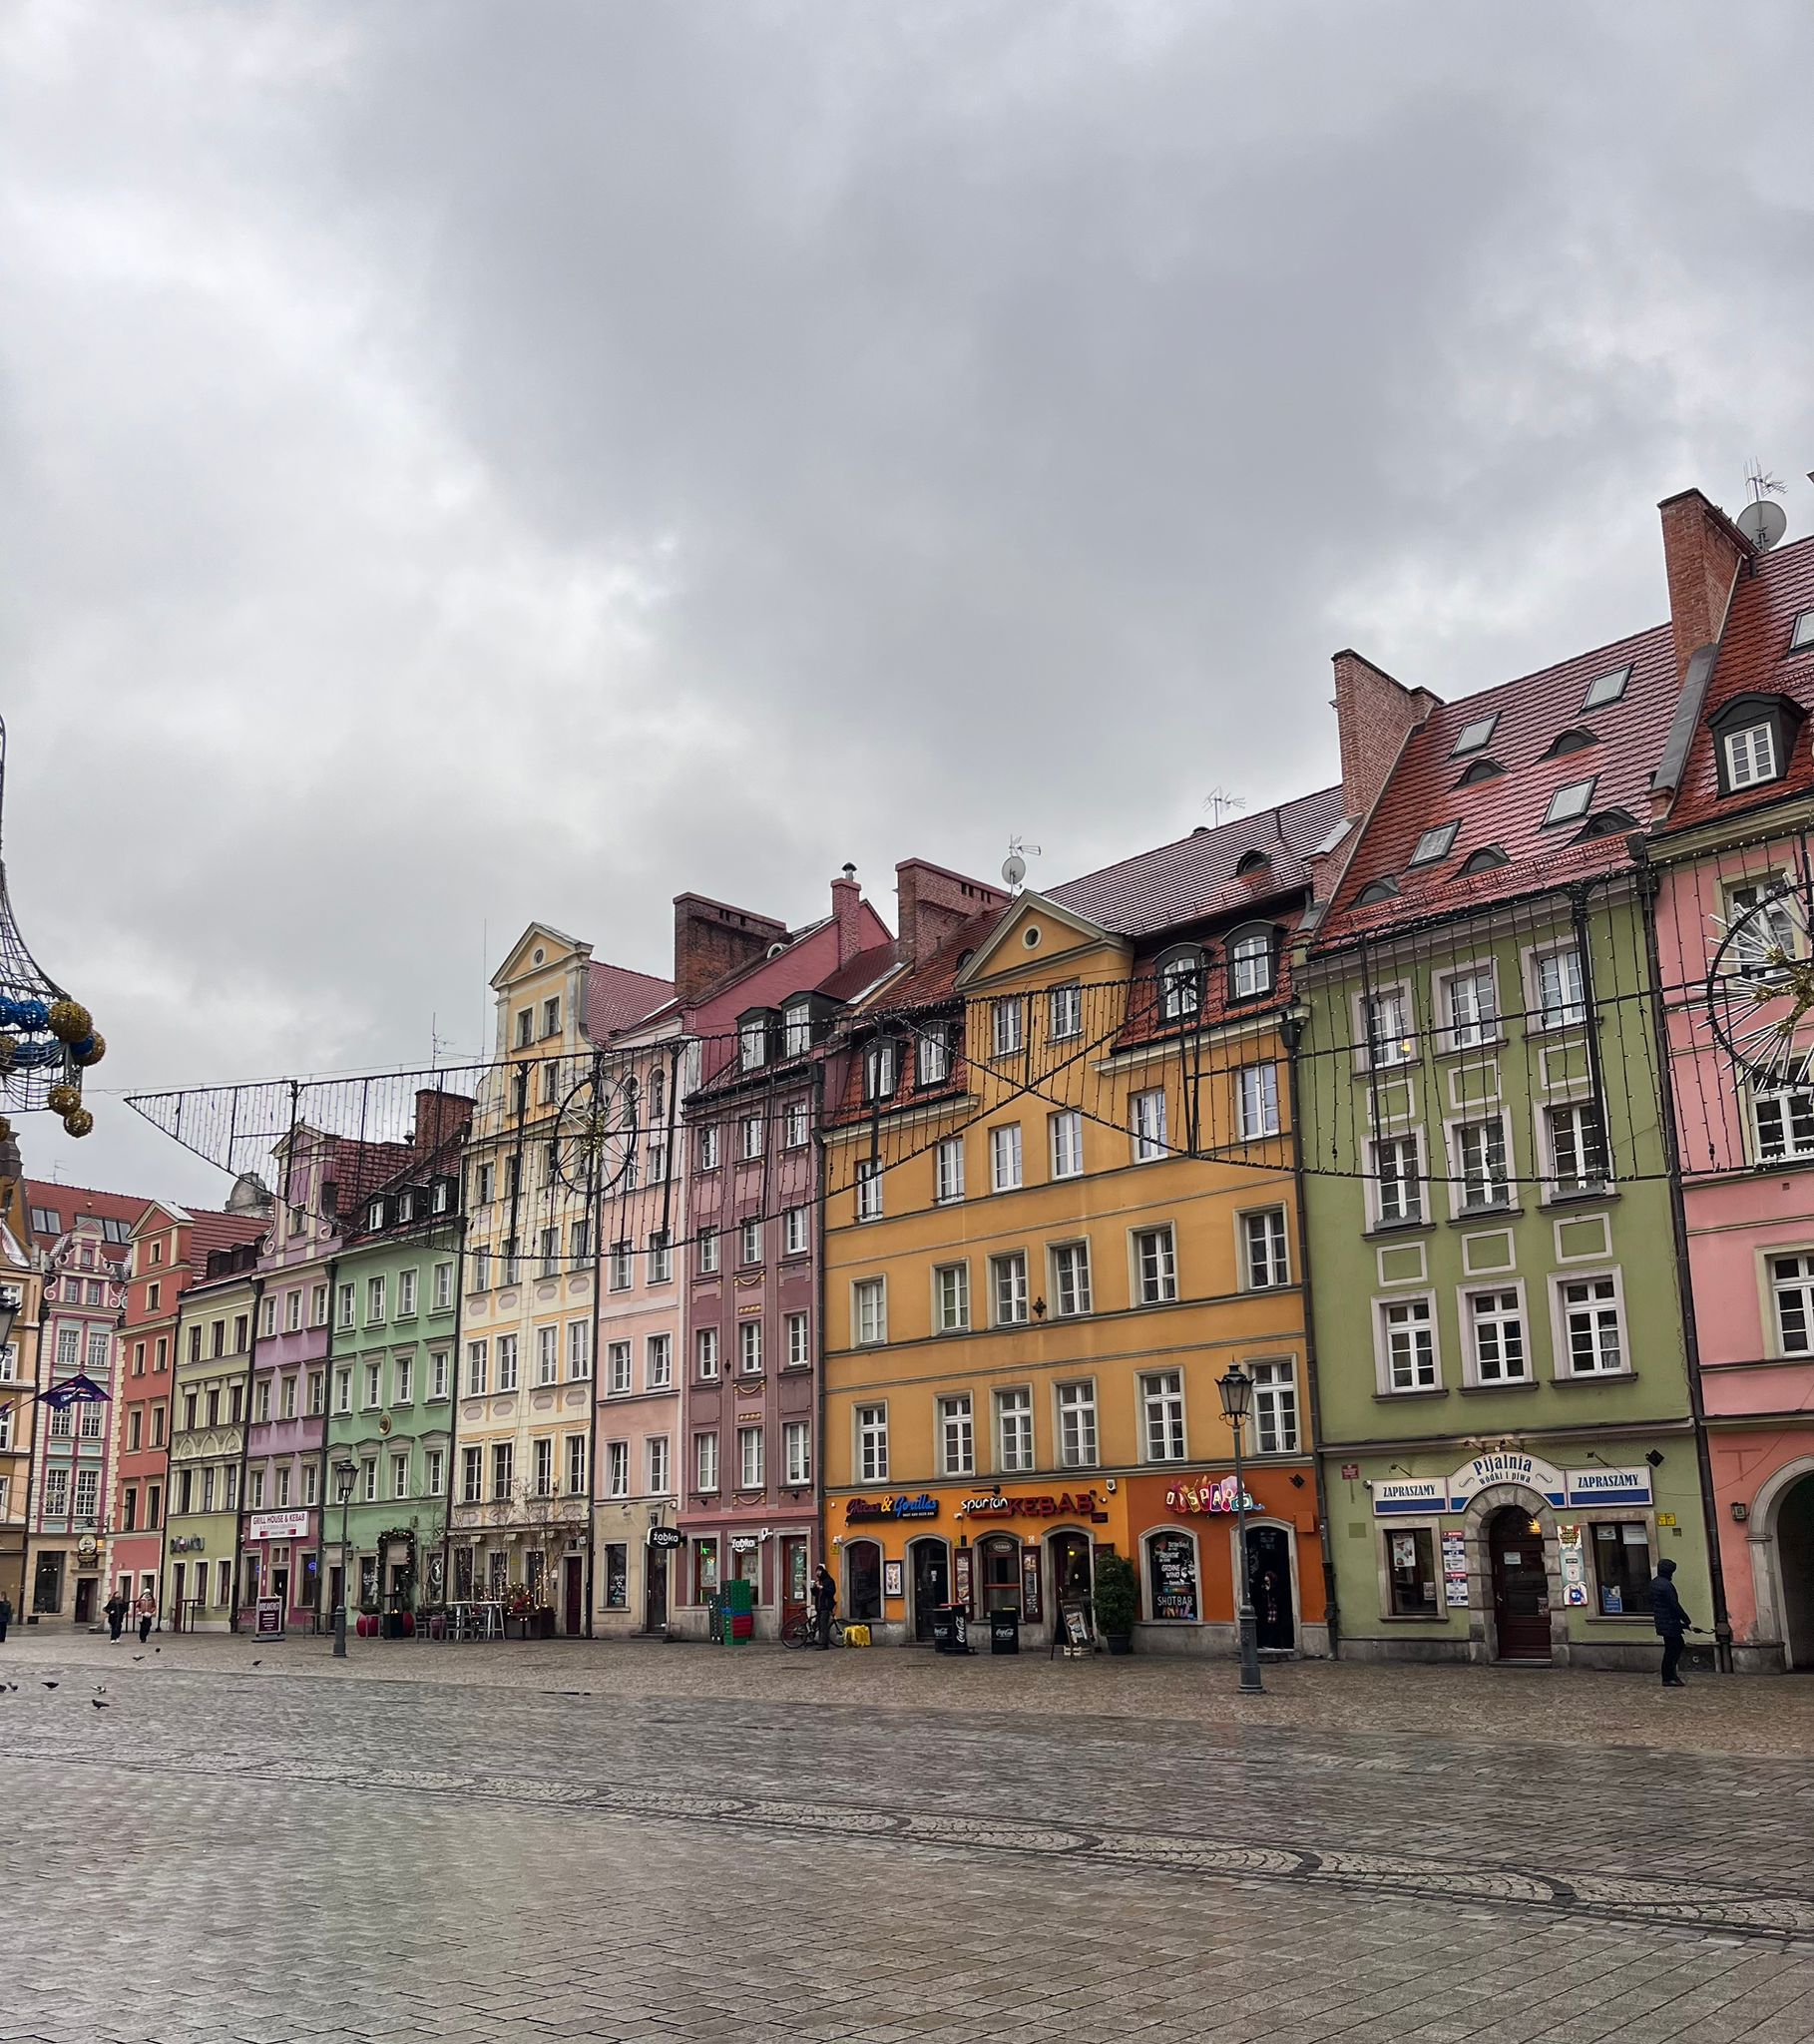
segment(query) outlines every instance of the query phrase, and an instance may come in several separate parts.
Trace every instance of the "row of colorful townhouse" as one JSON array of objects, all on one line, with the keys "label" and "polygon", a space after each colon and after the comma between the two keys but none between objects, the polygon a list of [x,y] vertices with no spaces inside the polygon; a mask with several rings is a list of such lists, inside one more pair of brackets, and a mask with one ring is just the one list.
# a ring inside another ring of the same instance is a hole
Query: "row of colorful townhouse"
[{"label": "row of colorful townhouse", "polygon": [[[1813,540],[1761,554],[1697,492],[1661,507],[1668,622],[1452,704],[1345,652],[1334,661],[1340,783],[1043,890],[1010,892],[917,858],[897,866],[893,934],[847,868],[806,927],[682,894],[670,979],[629,971],[534,923],[496,973],[494,1055],[470,1085],[426,1085],[398,1142],[297,1126],[220,1215],[136,1202],[101,1466],[103,1579],[154,1598],[166,1624],[320,1623],[341,1599],[367,1613],[498,1612],[564,1635],[705,1634],[732,1579],[747,1582],[760,1637],[802,1618],[819,1564],[878,1643],[926,1641],[941,1606],[1019,1614],[1024,1638],[1043,1644],[1112,1551],[1134,1564],[1142,1652],[1229,1652],[1242,1587],[1269,1652],[1650,1666],[1649,1582],[1669,1558],[1688,1607],[1739,1669],[1814,1665],[1814,1075],[1803,1069],[1814,997]],[[49,1436],[16,1547],[21,1585],[51,1557]],[[1244,1550],[1221,1382],[1243,1377]],[[33,1219],[4,1254],[51,1289]],[[11,1372],[35,1382],[44,1348],[16,1341]]]}]

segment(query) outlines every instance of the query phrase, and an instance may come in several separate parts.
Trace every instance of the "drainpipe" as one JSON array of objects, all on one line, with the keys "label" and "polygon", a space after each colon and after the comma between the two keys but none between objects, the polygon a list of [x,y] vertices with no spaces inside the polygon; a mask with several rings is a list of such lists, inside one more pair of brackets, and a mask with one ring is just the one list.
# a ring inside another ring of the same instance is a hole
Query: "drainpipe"
[{"label": "drainpipe", "polygon": [[1299,1281],[1303,1327],[1306,1415],[1309,1426],[1330,1659],[1338,1657],[1339,1625],[1336,1577],[1330,1531],[1325,1461],[1321,1425],[1312,1275],[1306,1208],[1306,1173],[1303,1159],[1298,1050],[1309,1017],[1294,1014],[1289,1006],[1280,1020],[1280,1031],[1287,1053]]},{"label": "drainpipe", "polygon": [[1643,839],[1635,834],[1626,841],[1634,857],[1650,989],[1650,1003],[1660,1077],[1660,1105],[1668,1184],[1676,1281],[1713,1603],[1716,1672],[1733,1673],[1732,1632],[1727,1604],[1704,1396],[1685,1216],[1667,1008],[1664,996],[1653,904],[1660,882]]}]

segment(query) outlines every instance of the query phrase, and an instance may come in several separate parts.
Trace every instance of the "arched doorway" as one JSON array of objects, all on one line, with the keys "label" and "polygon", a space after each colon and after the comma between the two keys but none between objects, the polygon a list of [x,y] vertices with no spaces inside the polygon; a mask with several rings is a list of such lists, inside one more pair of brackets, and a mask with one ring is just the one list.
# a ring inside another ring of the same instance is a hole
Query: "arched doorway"
[{"label": "arched doorway", "polygon": [[1779,1499],[1776,1515],[1776,1548],[1782,1596],[1784,1658],[1789,1669],[1814,1669],[1814,1472],[1803,1476]]},{"label": "arched doorway", "polygon": [[1290,1535],[1281,1527],[1263,1523],[1248,1527],[1246,1563],[1248,1595],[1255,1615],[1256,1643],[1262,1649],[1291,1650],[1296,1644]]},{"label": "arched doorway", "polygon": [[914,1638],[919,1644],[932,1641],[934,1615],[937,1608],[951,1601],[949,1548],[944,1538],[928,1537],[910,1543]]},{"label": "arched doorway", "polygon": [[1020,1609],[1022,1602],[1020,1544],[1012,1535],[990,1535],[981,1541],[978,1549],[981,1572],[980,1606],[985,1617],[999,1611]]},{"label": "arched doorway", "polygon": [[1548,1563],[1543,1525],[1522,1505],[1506,1505],[1494,1514],[1487,1532],[1499,1660],[1530,1664],[1552,1661]]},{"label": "arched doorway", "polygon": [[845,1587],[843,1616],[848,1621],[866,1623],[878,1622],[882,1617],[881,1547],[872,1540],[863,1539],[847,1543],[844,1549]]},{"label": "arched doorway", "polygon": [[1053,1592],[1052,1618],[1055,1628],[1062,1632],[1064,1605],[1082,1605],[1091,1611],[1093,1625],[1093,1544],[1089,1535],[1075,1531],[1063,1531],[1050,1536],[1048,1544]]}]

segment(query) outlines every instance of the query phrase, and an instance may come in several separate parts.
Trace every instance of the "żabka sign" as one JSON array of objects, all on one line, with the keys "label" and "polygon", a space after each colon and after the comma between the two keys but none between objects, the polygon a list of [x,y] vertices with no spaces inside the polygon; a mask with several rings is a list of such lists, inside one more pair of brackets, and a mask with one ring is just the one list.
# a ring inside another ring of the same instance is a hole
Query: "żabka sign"
[{"label": "\u017cabka sign", "polygon": [[1096,1492],[1086,1491],[1081,1493],[1042,1494],[1020,1497],[985,1494],[965,1499],[961,1507],[962,1516],[1019,1518],[1074,1517],[1087,1519],[1095,1523],[1108,1523],[1108,1514],[1100,1509]]},{"label": "\u017cabka sign", "polygon": [[895,1519],[932,1519],[938,1516],[939,1508],[937,1499],[925,1492],[916,1496],[896,1495],[877,1500],[854,1498],[848,1500],[845,1508],[847,1522],[868,1522]]}]

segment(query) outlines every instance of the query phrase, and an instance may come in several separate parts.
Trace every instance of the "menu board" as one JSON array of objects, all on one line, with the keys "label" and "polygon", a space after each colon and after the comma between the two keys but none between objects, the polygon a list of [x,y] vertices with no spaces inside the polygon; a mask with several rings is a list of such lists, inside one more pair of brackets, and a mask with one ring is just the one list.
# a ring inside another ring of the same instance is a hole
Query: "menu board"
[{"label": "menu board", "polygon": [[1198,1617],[1198,1592],[1194,1543],[1187,1535],[1176,1532],[1161,1532],[1152,1536],[1148,1543],[1153,1619],[1195,1621]]},{"label": "menu board", "polygon": [[1448,1608],[1466,1608],[1469,1604],[1469,1588],[1465,1539],[1460,1531],[1450,1530],[1442,1534],[1445,1599]]},{"label": "menu board", "polygon": [[1029,1545],[1022,1549],[1022,1616],[1025,1623],[1038,1623],[1042,1617],[1041,1598],[1040,1554],[1037,1546]]},{"label": "menu board", "polygon": [[958,1551],[954,1558],[953,1569],[953,1602],[968,1616],[974,1616],[972,1592],[972,1571],[973,1557],[970,1549],[964,1548]]}]

